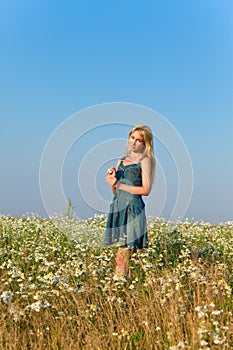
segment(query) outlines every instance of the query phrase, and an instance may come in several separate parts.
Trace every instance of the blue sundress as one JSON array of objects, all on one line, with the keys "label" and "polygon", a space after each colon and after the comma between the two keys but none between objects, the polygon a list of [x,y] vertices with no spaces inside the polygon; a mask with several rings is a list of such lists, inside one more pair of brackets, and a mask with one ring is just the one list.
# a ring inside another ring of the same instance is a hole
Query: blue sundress
[{"label": "blue sundress", "polygon": [[[145,204],[141,195],[131,194],[122,190],[116,189],[110,208],[107,220],[104,244],[107,245],[115,244],[118,246],[122,246],[130,248],[141,249],[148,246],[148,239],[145,209]],[[116,179],[122,183],[134,186],[142,186],[142,171],[140,162],[124,165],[122,159],[116,171]]]}]

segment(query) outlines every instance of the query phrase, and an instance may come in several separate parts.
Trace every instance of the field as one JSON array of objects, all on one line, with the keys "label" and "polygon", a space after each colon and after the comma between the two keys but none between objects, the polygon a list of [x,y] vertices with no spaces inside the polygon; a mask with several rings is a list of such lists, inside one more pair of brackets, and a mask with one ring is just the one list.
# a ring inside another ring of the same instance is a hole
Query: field
[{"label": "field", "polygon": [[116,248],[108,248],[101,246],[107,219],[103,216],[97,216],[85,221],[80,221],[70,218],[52,218],[44,221],[36,216],[17,218],[0,215],[0,349],[87,349],[106,349],[111,350],[122,349],[173,349],[233,349],[233,223],[229,222],[214,226],[205,222],[190,223],[187,219],[180,223],[167,222],[160,218],[148,218],[148,226],[150,243],[149,248],[132,254],[130,266],[132,273],[132,280],[115,280],[113,276]]}]

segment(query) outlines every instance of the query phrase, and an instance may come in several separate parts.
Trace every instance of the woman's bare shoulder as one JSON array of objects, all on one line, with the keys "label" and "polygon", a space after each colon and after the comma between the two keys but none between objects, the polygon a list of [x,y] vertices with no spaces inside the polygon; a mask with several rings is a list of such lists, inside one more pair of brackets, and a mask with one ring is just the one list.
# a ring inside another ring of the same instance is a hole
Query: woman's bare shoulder
[{"label": "woman's bare shoulder", "polygon": [[151,160],[149,156],[145,156],[141,161],[140,164],[141,162],[141,167],[143,172],[150,173],[151,171]]},{"label": "woman's bare shoulder", "polygon": [[141,159],[140,163],[143,165],[144,163],[146,165],[151,164],[151,160],[149,156],[147,155],[146,155]]}]

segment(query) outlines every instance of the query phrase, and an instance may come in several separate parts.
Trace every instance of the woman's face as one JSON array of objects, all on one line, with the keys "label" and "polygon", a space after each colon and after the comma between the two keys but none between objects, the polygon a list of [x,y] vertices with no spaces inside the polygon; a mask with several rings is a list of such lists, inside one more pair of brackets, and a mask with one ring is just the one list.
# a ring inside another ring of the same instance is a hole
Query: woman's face
[{"label": "woman's face", "polygon": [[144,140],[143,138],[137,130],[133,132],[132,132],[130,136],[129,135],[128,143],[128,147],[129,151],[131,151],[137,153],[143,153],[143,152],[145,148]]}]

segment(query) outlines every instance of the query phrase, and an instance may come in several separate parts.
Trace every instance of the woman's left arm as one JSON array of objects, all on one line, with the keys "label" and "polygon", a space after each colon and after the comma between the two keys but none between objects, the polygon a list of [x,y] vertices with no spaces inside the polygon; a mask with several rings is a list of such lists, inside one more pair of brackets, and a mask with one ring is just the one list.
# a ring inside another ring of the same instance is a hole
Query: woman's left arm
[{"label": "woman's left arm", "polygon": [[116,182],[115,187],[123,191],[127,192],[131,194],[147,196],[149,195],[151,188],[151,161],[149,157],[147,156],[141,161],[142,175],[142,186],[133,186],[121,183],[122,182]]}]

